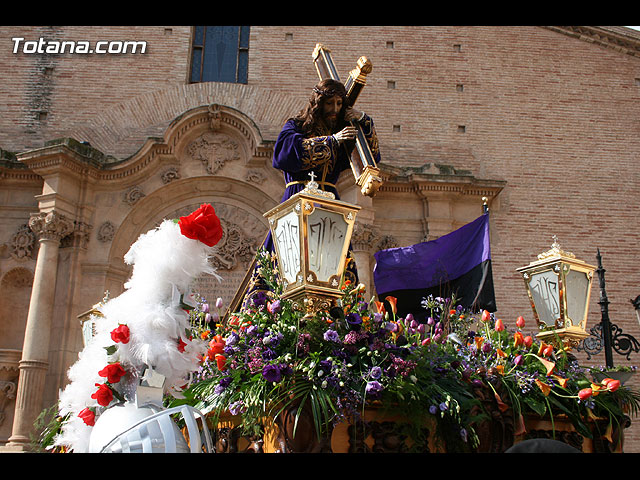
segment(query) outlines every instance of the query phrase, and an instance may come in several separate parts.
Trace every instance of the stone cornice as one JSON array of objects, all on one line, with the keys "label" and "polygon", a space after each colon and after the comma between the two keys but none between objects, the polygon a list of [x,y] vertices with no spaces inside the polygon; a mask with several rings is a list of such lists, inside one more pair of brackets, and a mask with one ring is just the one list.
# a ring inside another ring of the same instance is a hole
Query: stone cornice
[{"label": "stone cornice", "polygon": [[380,165],[383,182],[379,192],[398,193],[413,192],[423,195],[430,192],[437,192],[464,195],[468,195],[493,198],[506,186],[507,181],[478,179],[465,170],[457,170],[451,166],[435,164],[426,164],[420,167],[397,167],[381,164]]},{"label": "stone cornice", "polygon": [[544,26],[544,28],[576,38],[587,42],[592,43],[612,49],[625,54],[640,57],[640,34],[636,35],[634,31],[621,27],[580,26]]}]

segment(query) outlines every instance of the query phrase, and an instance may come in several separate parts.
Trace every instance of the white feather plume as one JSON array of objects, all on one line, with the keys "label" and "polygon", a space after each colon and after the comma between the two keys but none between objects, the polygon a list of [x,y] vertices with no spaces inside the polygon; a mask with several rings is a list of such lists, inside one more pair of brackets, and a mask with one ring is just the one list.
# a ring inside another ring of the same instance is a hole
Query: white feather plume
[{"label": "white feather plume", "polygon": [[[90,397],[105,380],[97,373],[110,362],[119,361],[126,370],[134,373],[134,377],[122,382],[119,388],[135,390],[138,375],[142,375],[144,367],[149,366],[165,377],[165,393],[179,396],[191,373],[197,370],[200,356],[206,352],[206,343],[199,339],[185,338],[189,322],[188,314],[181,308],[181,297],[189,295],[191,283],[200,274],[210,274],[221,280],[208,261],[212,248],[181,234],[179,224],[167,219],[158,227],[140,236],[124,257],[125,262],[133,266],[132,276],[125,285],[125,291],[99,308],[104,317],[97,318],[95,336],[80,353],[77,362],[68,369],[69,383],[59,396],[59,415],[69,415],[55,441],[56,445],[68,447],[79,453],[87,451],[92,430],[77,414],[87,407],[98,407],[97,401]],[[130,338],[128,343],[114,343],[110,333],[121,324],[129,326]],[[106,348],[116,346],[117,350],[111,356]],[[180,341],[183,348],[177,348]]]}]

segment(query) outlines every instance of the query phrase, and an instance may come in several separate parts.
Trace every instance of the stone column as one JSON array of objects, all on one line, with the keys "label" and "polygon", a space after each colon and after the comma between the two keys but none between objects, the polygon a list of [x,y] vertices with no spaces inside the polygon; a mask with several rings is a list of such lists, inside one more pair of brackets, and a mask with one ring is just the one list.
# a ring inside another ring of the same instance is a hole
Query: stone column
[{"label": "stone column", "polygon": [[41,411],[45,380],[48,367],[49,342],[53,311],[60,240],[72,231],[73,223],[54,210],[32,215],[29,222],[29,226],[39,238],[39,247],[28,314],[21,360],[19,366],[20,370],[12,435],[4,449],[13,451],[28,451],[34,422]]},{"label": "stone column", "polygon": [[351,244],[360,282],[365,285],[367,294],[366,298],[370,298],[374,293],[374,285],[372,275],[372,270],[373,266],[371,262],[372,251],[374,243],[378,237],[374,227],[372,225],[359,223],[356,222],[351,240]]}]

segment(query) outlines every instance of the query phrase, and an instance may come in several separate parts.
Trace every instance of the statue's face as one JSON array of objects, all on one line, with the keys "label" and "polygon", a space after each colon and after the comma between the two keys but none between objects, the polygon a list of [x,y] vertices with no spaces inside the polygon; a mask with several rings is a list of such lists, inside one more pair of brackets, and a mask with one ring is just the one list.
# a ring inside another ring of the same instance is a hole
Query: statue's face
[{"label": "statue's face", "polygon": [[338,115],[342,108],[343,101],[341,96],[335,94],[335,96],[328,98],[324,100],[323,109],[323,114],[326,122],[332,127],[334,127],[337,121]]}]

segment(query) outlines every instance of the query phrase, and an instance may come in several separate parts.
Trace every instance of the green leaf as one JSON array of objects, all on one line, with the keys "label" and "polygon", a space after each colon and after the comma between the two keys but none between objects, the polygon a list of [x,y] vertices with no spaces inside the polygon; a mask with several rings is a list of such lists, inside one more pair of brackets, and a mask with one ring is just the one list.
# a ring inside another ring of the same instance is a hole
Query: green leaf
[{"label": "green leaf", "polygon": [[528,406],[536,413],[541,416],[544,416],[547,410],[546,404],[533,396],[526,395],[522,397],[522,401]]}]

